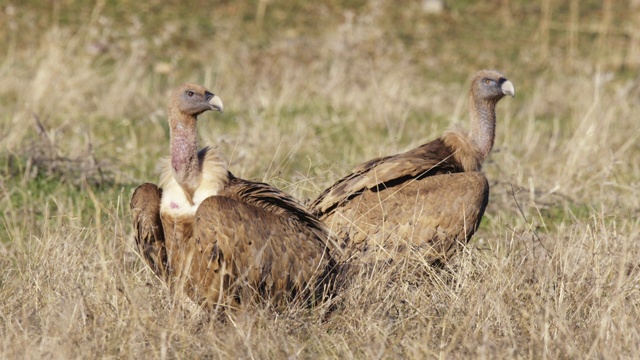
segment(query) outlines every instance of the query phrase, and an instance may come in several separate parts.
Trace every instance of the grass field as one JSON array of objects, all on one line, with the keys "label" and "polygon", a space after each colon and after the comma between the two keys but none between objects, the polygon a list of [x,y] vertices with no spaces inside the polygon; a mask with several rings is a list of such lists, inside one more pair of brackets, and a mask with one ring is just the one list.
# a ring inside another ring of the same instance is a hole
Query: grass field
[{"label": "grass field", "polygon": [[[441,14],[424,13],[421,1],[332,0],[321,2],[293,0],[218,1],[129,1],[29,0],[0,3],[0,358],[546,358],[634,358],[640,346],[640,108],[640,1],[551,0],[451,1]],[[157,182],[156,161],[168,154],[167,97],[172,87],[187,81],[202,83],[225,100],[225,114],[204,114],[199,124],[201,144],[219,145],[237,176],[269,182],[304,200],[312,197],[358,163],[374,157],[404,151],[439,136],[451,123],[467,123],[466,97],[468,75],[482,68],[498,68],[514,83],[518,94],[499,103],[496,145],[483,169],[491,183],[490,203],[480,228],[465,251],[445,270],[433,270],[412,255],[394,267],[370,274],[341,295],[335,309],[294,307],[277,312],[267,308],[246,308],[221,318],[205,313],[185,299],[174,299],[134,252],[128,202],[134,187],[145,181]]]}]

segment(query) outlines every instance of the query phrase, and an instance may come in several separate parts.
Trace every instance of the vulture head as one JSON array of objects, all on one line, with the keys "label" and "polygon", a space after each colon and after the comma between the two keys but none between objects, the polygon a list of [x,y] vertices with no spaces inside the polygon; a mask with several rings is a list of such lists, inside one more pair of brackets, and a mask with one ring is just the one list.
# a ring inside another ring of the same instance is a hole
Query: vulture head
[{"label": "vulture head", "polygon": [[472,96],[479,100],[495,103],[506,95],[515,96],[515,89],[513,83],[507,79],[505,76],[498,72],[493,70],[483,70],[476,73],[472,81],[471,91],[473,95]]},{"label": "vulture head", "polygon": [[473,76],[469,93],[470,97],[470,101],[471,129],[470,133],[471,139],[477,146],[480,151],[480,158],[483,160],[487,157],[493,146],[495,137],[496,114],[495,110],[497,102],[506,95],[515,96],[515,88],[512,82],[507,79],[504,75],[494,70],[481,70]]},{"label": "vulture head", "polygon": [[192,194],[199,185],[200,178],[202,170],[199,163],[197,133],[196,127],[197,116],[209,110],[223,111],[223,104],[221,99],[202,86],[188,83],[178,87],[172,92],[169,104],[169,118],[171,163],[173,170],[173,174],[179,184],[187,193]]},{"label": "vulture head", "polygon": [[194,84],[187,83],[175,89],[172,94],[171,99],[171,109],[173,109],[184,115],[196,117],[206,111],[211,110],[215,110],[223,112],[223,103],[220,97],[212,93],[202,86]]}]

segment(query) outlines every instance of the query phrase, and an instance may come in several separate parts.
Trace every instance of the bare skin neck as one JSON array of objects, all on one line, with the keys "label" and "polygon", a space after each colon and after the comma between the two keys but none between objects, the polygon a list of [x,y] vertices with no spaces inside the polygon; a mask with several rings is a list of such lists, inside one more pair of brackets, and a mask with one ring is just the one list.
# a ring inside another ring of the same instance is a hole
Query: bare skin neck
[{"label": "bare skin neck", "polygon": [[197,121],[195,116],[185,114],[175,111],[170,111],[170,143],[171,163],[175,178],[180,185],[191,196],[197,187],[201,177],[201,172],[198,154],[198,146],[196,126]]},{"label": "bare skin neck", "polygon": [[495,137],[495,127],[496,117],[495,110],[496,100],[476,99],[471,95],[470,102],[471,125],[470,132],[470,138],[481,151],[483,161],[487,157],[493,146]]}]

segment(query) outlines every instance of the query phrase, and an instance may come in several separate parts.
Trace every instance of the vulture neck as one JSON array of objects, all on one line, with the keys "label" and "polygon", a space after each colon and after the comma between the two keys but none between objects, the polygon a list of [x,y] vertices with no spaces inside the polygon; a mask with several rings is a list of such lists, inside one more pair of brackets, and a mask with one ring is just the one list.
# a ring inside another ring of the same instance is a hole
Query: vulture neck
[{"label": "vulture neck", "polygon": [[496,101],[484,99],[477,99],[472,92],[470,99],[470,107],[471,121],[470,138],[478,148],[482,155],[482,160],[486,159],[493,146],[495,137],[495,126],[496,118],[495,109]]},{"label": "vulture neck", "polygon": [[197,121],[196,117],[192,115],[188,115],[177,111],[170,110],[170,143],[171,163],[175,178],[182,188],[190,194],[192,194],[198,186],[201,173],[200,164],[198,156],[198,146],[196,125]]}]

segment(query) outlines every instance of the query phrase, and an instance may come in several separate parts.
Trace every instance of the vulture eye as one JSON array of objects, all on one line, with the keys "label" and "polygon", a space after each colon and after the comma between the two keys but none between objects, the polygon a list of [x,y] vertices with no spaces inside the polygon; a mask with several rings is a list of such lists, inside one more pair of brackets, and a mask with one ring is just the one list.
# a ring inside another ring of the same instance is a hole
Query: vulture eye
[{"label": "vulture eye", "polygon": [[187,91],[186,92],[186,93],[188,97],[192,97],[194,96],[194,92],[189,90]]},{"label": "vulture eye", "polygon": [[492,81],[489,79],[484,79],[484,81],[483,81],[485,85],[487,85],[491,84]]}]

